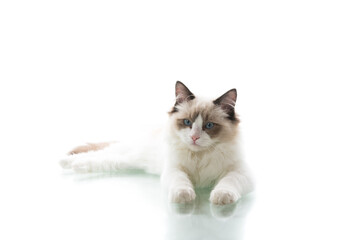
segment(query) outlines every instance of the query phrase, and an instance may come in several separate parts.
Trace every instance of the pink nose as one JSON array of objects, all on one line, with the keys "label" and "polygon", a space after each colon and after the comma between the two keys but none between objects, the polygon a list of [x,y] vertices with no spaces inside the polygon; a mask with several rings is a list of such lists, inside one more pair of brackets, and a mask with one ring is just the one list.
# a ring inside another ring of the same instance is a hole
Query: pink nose
[{"label": "pink nose", "polygon": [[192,138],[194,142],[200,138],[201,137],[195,136],[190,137]]}]

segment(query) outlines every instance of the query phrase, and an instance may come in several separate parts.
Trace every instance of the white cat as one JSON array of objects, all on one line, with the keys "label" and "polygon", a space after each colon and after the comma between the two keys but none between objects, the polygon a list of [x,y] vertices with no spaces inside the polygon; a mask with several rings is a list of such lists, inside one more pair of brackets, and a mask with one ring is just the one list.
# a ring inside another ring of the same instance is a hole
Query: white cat
[{"label": "white cat", "polygon": [[210,201],[214,204],[228,204],[236,202],[241,196],[252,190],[253,184],[242,159],[241,152],[238,141],[239,134],[238,129],[239,120],[234,109],[237,96],[236,89],[232,89],[213,101],[207,101],[195,96],[184,84],[178,81],[175,88],[176,92],[176,102],[169,114],[168,125],[163,129],[162,134],[149,135],[149,138],[139,137],[133,142],[88,144],[88,145],[78,147],[71,151],[70,155],[60,161],[61,167],[74,169],[75,171],[84,172],[114,171],[133,168],[142,169],[148,172],[161,174],[162,184],[168,188],[170,201],[177,203],[192,202],[196,196],[194,188],[199,187],[214,187],[210,195]]}]

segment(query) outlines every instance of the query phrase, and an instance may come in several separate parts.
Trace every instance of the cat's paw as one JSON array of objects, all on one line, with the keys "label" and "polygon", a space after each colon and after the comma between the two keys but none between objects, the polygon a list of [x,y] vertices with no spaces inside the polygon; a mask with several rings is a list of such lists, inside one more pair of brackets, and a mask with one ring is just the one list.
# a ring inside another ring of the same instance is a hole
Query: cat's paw
[{"label": "cat's paw", "polygon": [[225,189],[215,189],[211,192],[210,197],[210,202],[217,205],[222,205],[234,203],[240,199],[240,195],[232,191]]},{"label": "cat's paw", "polygon": [[170,189],[169,196],[170,201],[174,203],[188,203],[194,200],[196,196],[195,191],[190,187],[185,187],[183,188],[174,188]]}]

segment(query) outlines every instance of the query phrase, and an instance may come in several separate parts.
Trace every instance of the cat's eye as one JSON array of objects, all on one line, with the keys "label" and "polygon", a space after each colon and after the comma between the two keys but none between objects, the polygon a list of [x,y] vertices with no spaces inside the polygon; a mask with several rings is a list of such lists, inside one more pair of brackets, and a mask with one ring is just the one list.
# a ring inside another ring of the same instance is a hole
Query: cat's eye
[{"label": "cat's eye", "polygon": [[188,119],[184,119],[184,123],[186,126],[190,126],[191,125],[191,121]]},{"label": "cat's eye", "polygon": [[214,123],[210,122],[206,123],[205,127],[208,129],[210,129],[214,127]]}]

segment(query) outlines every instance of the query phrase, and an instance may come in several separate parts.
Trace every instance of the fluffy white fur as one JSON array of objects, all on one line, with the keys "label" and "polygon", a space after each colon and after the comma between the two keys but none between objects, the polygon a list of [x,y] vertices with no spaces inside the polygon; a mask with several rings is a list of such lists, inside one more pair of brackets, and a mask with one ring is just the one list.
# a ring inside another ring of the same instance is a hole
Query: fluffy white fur
[{"label": "fluffy white fur", "polygon": [[[233,123],[227,119],[226,107],[214,107],[214,102],[203,100],[197,97],[189,101],[188,97],[192,94],[182,83],[178,82],[176,92],[178,100],[175,111],[170,114],[168,125],[162,130],[163,134],[150,135],[141,143],[137,141],[136,147],[130,143],[115,143],[104,149],[71,155],[59,161],[63,168],[70,168],[80,172],[91,172],[114,171],[125,169],[143,169],[147,172],[161,174],[162,184],[168,189],[170,202],[183,203],[192,201],[197,197],[194,188],[214,187],[210,195],[210,202],[214,204],[228,204],[236,202],[241,196],[252,190],[253,185],[248,172],[242,160],[237,123]],[[200,113],[194,120],[191,127],[176,128],[177,120],[187,118],[191,111],[199,111],[206,110],[214,108],[211,112],[216,118],[221,120],[222,137],[211,137],[204,129],[205,121]],[[225,98],[225,103],[230,99]]]}]

